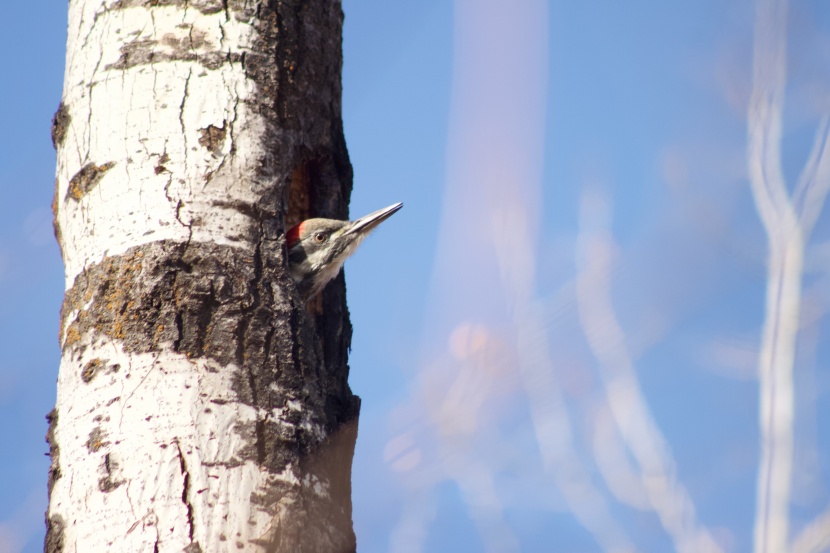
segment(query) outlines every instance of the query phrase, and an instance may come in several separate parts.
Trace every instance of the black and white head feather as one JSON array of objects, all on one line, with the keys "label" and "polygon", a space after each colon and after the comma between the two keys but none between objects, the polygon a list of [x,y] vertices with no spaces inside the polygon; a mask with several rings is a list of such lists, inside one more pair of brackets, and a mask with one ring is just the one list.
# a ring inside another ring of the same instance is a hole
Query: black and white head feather
[{"label": "black and white head feather", "polygon": [[323,289],[339,272],[347,258],[351,255],[370,232],[402,207],[403,203],[397,203],[352,221],[343,221],[321,218],[309,219],[294,226],[286,234],[290,274],[304,299],[310,299]]}]

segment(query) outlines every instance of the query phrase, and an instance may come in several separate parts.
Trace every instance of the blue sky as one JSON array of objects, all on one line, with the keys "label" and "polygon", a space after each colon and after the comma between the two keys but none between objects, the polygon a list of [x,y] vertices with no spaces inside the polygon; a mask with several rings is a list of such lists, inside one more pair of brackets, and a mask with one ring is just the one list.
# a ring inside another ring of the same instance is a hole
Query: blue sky
[{"label": "blue sky", "polygon": [[[355,527],[360,551],[603,551],[607,543],[630,544],[642,551],[673,551],[676,545],[643,494],[630,449],[616,460],[602,365],[591,342],[578,276],[608,253],[610,297],[642,398],[676,476],[694,505],[697,519],[724,551],[751,551],[759,449],[757,359],[764,313],[766,237],[753,203],[746,172],[746,108],[751,88],[754,5],[747,1],[526,2],[504,12],[489,1],[478,11],[470,0],[402,2],[344,0],[344,123],[355,179],[351,213],[357,216],[401,200],[406,206],[371,237],[346,267],[352,321],[351,386],[364,399],[353,474]],[[0,206],[0,436],[0,551],[40,551],[46,500],[45,414],[53,407],[58,360],[57,328],[64,276],[50,224],[55,162],[48,129],[62,90],[66,2],[46,0],[35,19],[31,4],[13,3],[6,8],[10,25],[1,37],[9,79],[0,94],[6,132],[0,134],[0,182],[5,200]],[[794,536],[830,503],[830,382],[826,306],[830,306],[830,217],[818,221],[807,256],[805,291],[818,319],[802,326],[796,359],[796,416],[791,531]],[[790,3],[789,72],[782,150],[785,177],[794,183],[807,157],[819,117],[830,106],[830,10],[820,0]],[[579,479],[564,468],[575,459],[597,502],[567,491]],[[558,443],[552,465],[545,462],[546,443]],[[540,421],[559,424],[549,435],[540,430]]]}]

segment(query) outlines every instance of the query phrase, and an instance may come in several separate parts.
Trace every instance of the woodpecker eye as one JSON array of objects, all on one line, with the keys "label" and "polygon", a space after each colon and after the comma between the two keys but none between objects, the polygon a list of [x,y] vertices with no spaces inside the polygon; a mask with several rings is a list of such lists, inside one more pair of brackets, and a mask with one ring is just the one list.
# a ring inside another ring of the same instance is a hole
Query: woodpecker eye
[{"label": "woodpecker eye", "polygon": [[322,232],[319,232],[314,235],[314,239],[316,243],[321,243],[325,242],[327,238],[326,234]]}]

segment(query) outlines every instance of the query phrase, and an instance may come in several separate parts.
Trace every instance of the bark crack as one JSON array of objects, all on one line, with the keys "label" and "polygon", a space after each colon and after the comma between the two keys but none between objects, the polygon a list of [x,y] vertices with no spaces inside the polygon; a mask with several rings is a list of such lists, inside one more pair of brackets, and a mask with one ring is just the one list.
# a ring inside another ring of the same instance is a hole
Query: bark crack
[{"label": "bark crack", "polygon": [[[183,477],[182,501],[187,511],[188,536],[190,541],[189,550],[200,551],[199,544],[194,542],[194,523],[193,507],[189,499],[190,491],[190,475],[186,463],[184,455],[181,449],[181,446],[178,441],[176,443],[181,473]],[[199,549],[193,548],[194,544]]]},{"label": "bark crack", "polygon": [[177,337],[173,343],[173,351],[179,352],[182,339],[183,335],[183,321],[182,314],[180,311],[176,311],[174,318],[174,321],[177,333]]},{"label": "bark crack", "polygon": [[192,68],[190,68],[184,83],[184,89],[180,106],[179,115],[179,120],[182,134],[182,138],[185,144],[184,153],[185,158],[184,163],[185,167],[189,165],[187,160],[188,156],[188,144],[185,121],[184,120],[184,113],[186,101],[188,97],[190,83],[193,72]]},{"label": "bark crack", "polygon": [[[88,161],[91,148],[92,135],[90,131],[92,127],[92,115],[94,111],[93,94],[96,82],[95,77],[97,74],[104,57],[104,49],[102,41],[97,41],[99,45],[97,60],[89,79],[88,88],[88,97],[89,101],[88,108],[87,117],[85,153],[81,155],[80,148],[77,152],[79,163],[83,164],[86,161]],[[98,18],[97,13],[91,27],[93,28]],[[87,38],[91,37],[92,29],[90,27],[90,32]]]},{"label": "bark crack", "polygon": [[[185,249],[189,246],[192,240],[193,232],[192,223],[188,223],[184,222],[181,216],[181,210],[185,203],[180,199],[175,201],[175,212],[174,217],[182,226],[188,229],[188,235],[185,244]],[[168,176],[167,182],[164,188],[164,193],[166,198],[171,205],[174,204],[174,199],[170,193],[170,188],[173,183],[173,176],[171,172]],[[167,157],[166,150],[161,159],[162,160]],[[162,167],[165,172],[166,170],[162,164],[157,167]]]},{"label": "bark crack", "polygon": [[[88,92],[85,96],[88,98],[86,127],[84,127],[85,135],[82,139],[75,142],[76,147],[75,152],[77,159],[79,165],[83,165],[89,158],[89,154],[91,147],[91,136],[93,105],[92,97],[94,88],[94,78],[97,71],[103,58],[103,47],[100,43],[103,41],[95,41],[99,43],[98,59],[89,80],[89,83],[87,84]],[[96,15],[86,39],[87,40],[91,34],[97,19]],[[81,146],[83,141],[86,153],[82,154]]]}]

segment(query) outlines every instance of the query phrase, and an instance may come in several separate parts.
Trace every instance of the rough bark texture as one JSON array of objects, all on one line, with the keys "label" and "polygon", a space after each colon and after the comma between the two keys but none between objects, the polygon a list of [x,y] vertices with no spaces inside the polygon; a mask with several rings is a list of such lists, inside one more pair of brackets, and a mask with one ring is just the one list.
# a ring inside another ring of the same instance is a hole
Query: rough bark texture
[{"label": "rough bark texture", "polygon": [[349,390],[347,358],[351,335],[342,274],[307,311],[295,291],[285,265],[284,228],[307,215],[346,218],[352,177],[340,118],[341,6],[333,1],[147,0],[71,0],[65,93],[51,130],[58,154],[54,223],[66,266],[67,290],[61,314],[62,355],[56,408],[49,416],[50,467],[46,551],[355,551],[351,522],[350,475],[360,401]]}]

